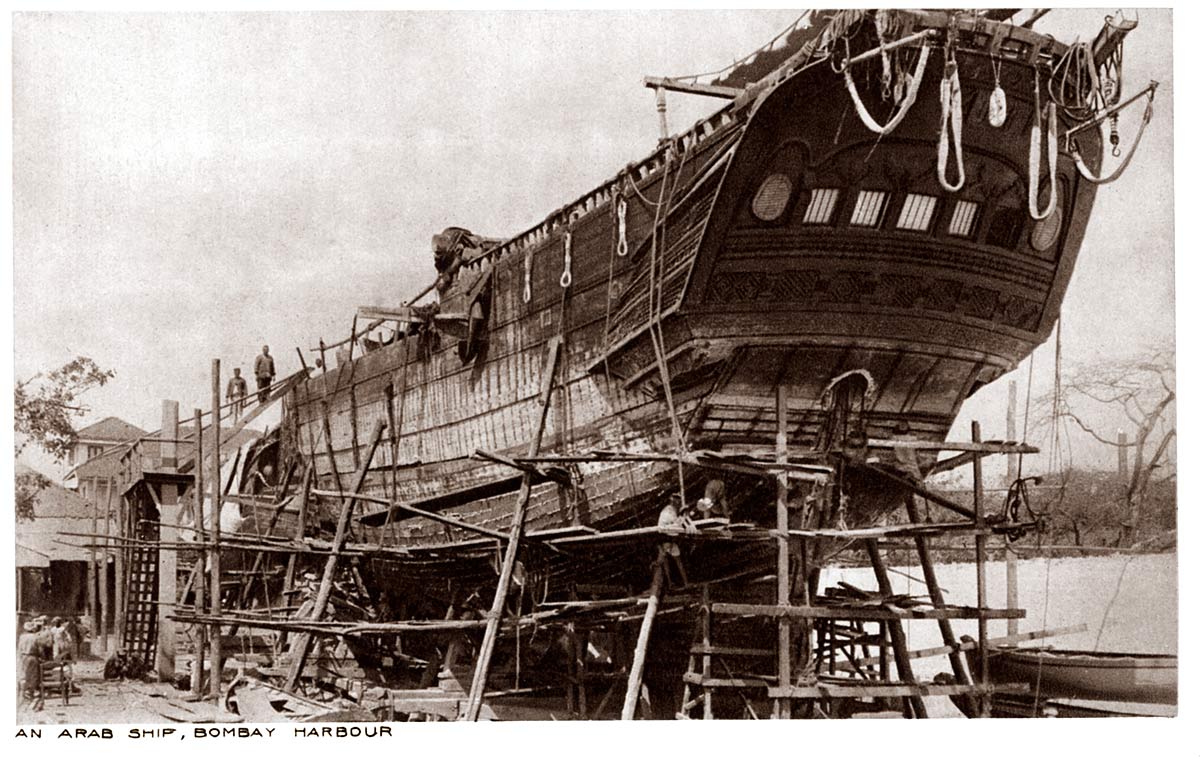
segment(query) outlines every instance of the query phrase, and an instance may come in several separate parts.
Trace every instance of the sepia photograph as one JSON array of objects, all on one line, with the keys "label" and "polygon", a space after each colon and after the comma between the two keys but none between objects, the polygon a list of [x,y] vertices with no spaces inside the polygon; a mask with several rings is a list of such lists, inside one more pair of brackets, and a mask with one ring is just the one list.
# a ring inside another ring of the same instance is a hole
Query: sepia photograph
[{"label": "sepia photograph", "polygon": [[1179,719],[1177,505],[1174,11],[1073,8],[1039,9],[115,12],[19,11],[12,14],[12,275],[15,717],[17,739],[55,738],[65,728],[120,738],[403,737],[403,722],[428,721]]}]

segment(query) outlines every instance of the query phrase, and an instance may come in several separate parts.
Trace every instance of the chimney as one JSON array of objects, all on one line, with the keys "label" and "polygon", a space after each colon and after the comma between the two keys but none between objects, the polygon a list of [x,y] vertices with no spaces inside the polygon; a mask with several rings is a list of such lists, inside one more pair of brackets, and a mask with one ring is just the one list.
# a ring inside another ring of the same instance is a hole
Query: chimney
[{"label": "chimney", "polygon": [[177,445],[175,441],[178,437],[179,406],[177,402],[170,400],[164,400],[162,404],[162,415],[160,436],[163,440],[160,444],[160,469],[174,472],[177,467]]}]

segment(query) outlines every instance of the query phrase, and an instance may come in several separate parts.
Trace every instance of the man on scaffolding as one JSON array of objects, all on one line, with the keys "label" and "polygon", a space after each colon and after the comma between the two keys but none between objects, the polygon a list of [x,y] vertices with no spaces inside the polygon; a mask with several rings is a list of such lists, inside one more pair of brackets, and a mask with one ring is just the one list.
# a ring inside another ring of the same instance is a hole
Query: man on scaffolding
[{"label": "man on scaffolding", "polygon": [[269,354],[269,345],[263,345],[262,353],[255,358],[255,374],[258,392],[258,399],[260,403],[265,403],[269,397],[270,389],[276,375],[273,357]]}]

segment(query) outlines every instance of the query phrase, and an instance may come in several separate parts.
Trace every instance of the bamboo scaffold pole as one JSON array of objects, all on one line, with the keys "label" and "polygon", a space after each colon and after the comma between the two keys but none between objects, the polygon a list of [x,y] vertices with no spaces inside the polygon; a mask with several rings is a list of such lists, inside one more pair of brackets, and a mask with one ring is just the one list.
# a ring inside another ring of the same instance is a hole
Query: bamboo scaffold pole
[{"label": "bamboo scaffold pole", "polygon": [[[777,604],[785,608],[791,604],[790,577],[790,556],[788,510],[788,478],[785,472],[777,477],[776,492],[776,523],[778,531],[776,576],[777,586]],[[790,686],[792,675],[791,642],[792,636],[790,619],[782,617],[777,620],[777,666],[780,686]],[[788,391],[782,377],[776,389],[776,409],[777,423],[776,446],[777,461],[782,467],[788,463],[787,419]],[[790,699],[775,700],[774,710],[777,719],[790,719],[792,715],[792,703]]]},{"label": "bamboo scaffold pole", "polygon": [[[197,538],[200,548],[197,554],[197,567],[195,584],[195,611],[198,615],[204,612],[205,600],[205,570],[206,552],[204,548],[203,513],[204,477],[203,470],[202,411],[195,407],[193,417],[196,430],[194,442],[194,459],[199,462],[195,467],[193,491],[193,511],[195,523],[198,529]],[[198,697],[203,695],[203,670],[207,637],[207,627],[198,624],[194,626],[197,635],[191,681],[191,692]]]},{"label": "bamboo scaffold pole", "polygon": [[636,713],[636,708],[642,684],[645,662],[650,636],[662,593],[665,575],[666,551],[661,548],[654,564],[652,581],[648,596],[646,612],[643,617],[630,669],[622,711],[621,720],[633,720]]},{"label": "bamboo scaffold pole", "polygon": [[[987,606],[987,583],[986,579],[987,537],[986,533],[978,533],[975,538],[976,546],[975,554],[977,586],[977,603],[980,613],[978,624],[979,647],[981,651],[979,655],[979,679],[976,683],[985,686],[979,700],[980,717],[991,717],[991,697],[986,688],[989,682],[988,657],[987,653],[988,641],[988,623],[987,614],[983,611]],[[977,527],[982,530],[986,525],[984,505],[982,458],[977,452],[972,462],[975,519]],[[971,421],[972,442],[978,443],[982,440],[979,421]]]},{"label": "bamboo scaffold pole", "polygon": [[[332,550],[327,558],[322,578],[310,617],[313,620],[319,620],[324,613],[330,599],[339,556],[349,533],[350,522],[355,499],[344,496],[338,521]],[[301,676],[313,640],[312,633],[301,633],[297,640],[284,689],[290,693],[294,690]],[[351,493],[358,493],[364,484],[373,458],[386,426],[386,422],[381,419],[376,424],[372,432],[366,453],[352,483]]]},{"label": "bamboo scaffold pole", "polygon": [[[220,360],[215,358],[212,362],[212,409],[213,447],[211,455],[211,527],[212,541],[209,552],[209,563],[211,579],[211,612],[215,618],[221,615],[220,526],[221,504],[221,471],[220,450],[221,446],[220,401]],[[223,666],[220,625],[213,627],[210,637],[211,643],[210,690],[213,698],[219,700],[221,693],[221,681]],[[197,471],[202,465],[202,459],[198,457],[196,461]],[[196,525],[202,531],[204,526],[202,521]]]},{"label": "bamboo scaffold pole", "polygon": [[[488,622],[481,645],[469,695],[464,720],[477,721],[481,710],[483,695],[498,631],[513,573],[524,527],[527,507],[532,491],[535,476],[529,471],[524,471],[519,496],[514,511],[507,545],[494,599],[488,614]],[[562,348],[561,336],[555,336],[550,341],[543,367],[539,414],[533,438],[529,441],[528,454],[531,458],[539,454]]]},{"label": "bamboo scaffold pole", "polygon": [[[913,539],[931,602],[936,609],[945,609],[945,602],[937,578],[933,562],[928,549],[928,543],[923,535],[915,534]],[[949,658],[955,680],[958,685],[969,685],[970,681],[961,654],[958,650],[952,627],[948,619],[938,619],[939,630],[945,645],[950,648]],[[910,494],[906,499],[906,507],[910,520],[915,523],[919,522],[919,514],[914,497]],[[968,717],[976,717],[978,713],[973,700],[968,699]]]}]

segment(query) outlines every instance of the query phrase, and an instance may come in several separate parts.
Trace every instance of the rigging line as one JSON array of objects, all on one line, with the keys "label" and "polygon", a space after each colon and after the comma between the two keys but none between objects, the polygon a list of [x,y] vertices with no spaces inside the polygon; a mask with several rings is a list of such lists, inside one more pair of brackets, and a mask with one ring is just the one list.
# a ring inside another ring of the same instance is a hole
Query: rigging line
[{"label": "rigging line", "polygon": [[[664,345],[658,340],[662,337],[661,324],[661,310],[656,314],[654,300],[656,268],[659,264],[659,237],[660,215],[666,196],[673,152],[673,143],[669,143],[664,155],[664,171],[660,186],[659,204],[656,208],[651,237],[651,253],[648,286],[649,333],[659,371],[677,450],[677,472],[680,489],[680,513],[686,507],[684,474],[682,461],[683,443],[682,433],[676,412]],[[665,227],[665,216],[661,220]]]},{"label": "rigging line", "polygon": [[695,74],[673,77],[669,77],[675,80],[695,82],[702,78],[724,74],[753,59],[759,54],[770,50],[777,41],[799,28],[800,24],[811,16],[812,9],[804,11],[796,20],[764,45],[738,60],[719,70]]}]

